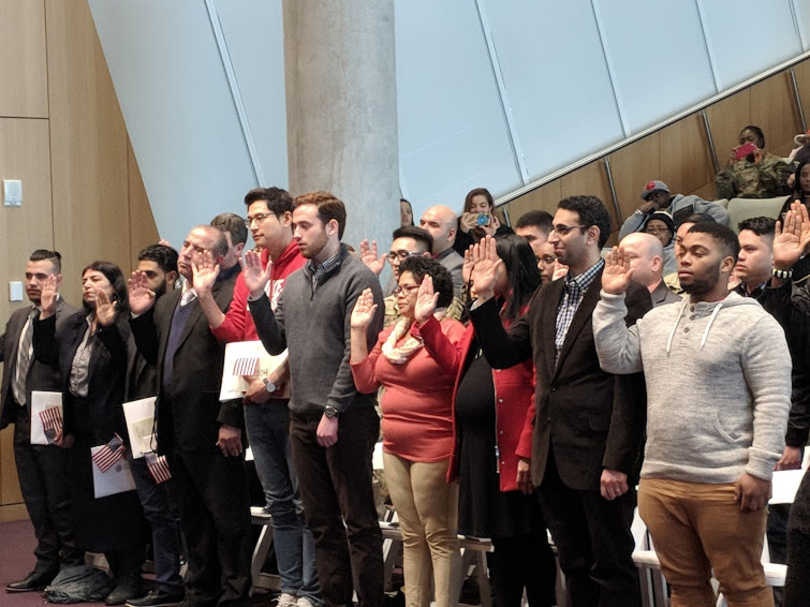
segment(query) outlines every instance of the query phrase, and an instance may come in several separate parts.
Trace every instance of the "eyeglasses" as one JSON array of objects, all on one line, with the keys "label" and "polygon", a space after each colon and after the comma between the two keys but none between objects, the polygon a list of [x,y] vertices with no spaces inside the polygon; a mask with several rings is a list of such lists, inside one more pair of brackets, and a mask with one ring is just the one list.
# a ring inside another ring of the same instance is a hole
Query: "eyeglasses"
[{"label": "eyeglasses", "polygon": [[664,227],[661,228],[657,227],[649,227],[645,229],[645,232],[649,234],[663,234],[667,232],[671,232],[670,228]]},{"label": "eyeglasses", "polygon": [[392,290],[393,295],[398,296],[403,291],[405,295],[409,295],[416,290],[419,289],[419,285],[399,285]]},{"label": "eyeglasses", "polygon": [[393,262],[398,259],[402,261],[406,259],[411,256],[418,255],[420,254],[417,252],[412,252],[404,250],[397,251],[390,251],[387,255],[388,261]]},{"label": "eyeglasses", "polygon": [[248,229],[255,222],[259,224],[269,217],[273,213],[259,213],[252,217],[247,217],[245,220],[245,224]]},{"label": "eyeglasses", "polygon": [[569,226],[561,225],[551,227],[553,228],[551,230],[561,236],[565,236],[569,234],[573,230],[578,228],[587,230],[588,226],[579,225]]}]

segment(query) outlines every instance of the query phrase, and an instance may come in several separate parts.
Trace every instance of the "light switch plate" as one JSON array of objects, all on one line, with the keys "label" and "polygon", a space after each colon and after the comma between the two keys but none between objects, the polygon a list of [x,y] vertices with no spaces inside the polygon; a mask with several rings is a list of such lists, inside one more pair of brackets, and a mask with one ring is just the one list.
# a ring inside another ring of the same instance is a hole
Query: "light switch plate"
[{"label": "light switch plate", "polygon": [[9,284],[9,301],[14,302],[19,301],[23,301],[23,283],[19,281],[11,281]]},{"label": "light switch plate", "polygon": [[2,181],[3,197],[3,205],[9,207],[20,207],[22,203],[22,184],[21,180],[5,179]]}]

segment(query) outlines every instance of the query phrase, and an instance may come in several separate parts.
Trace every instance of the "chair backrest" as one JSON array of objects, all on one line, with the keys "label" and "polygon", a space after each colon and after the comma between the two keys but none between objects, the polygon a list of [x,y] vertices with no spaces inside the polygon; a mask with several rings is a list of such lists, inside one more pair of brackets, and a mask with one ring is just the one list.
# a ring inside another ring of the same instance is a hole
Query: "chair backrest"
[{"label": "chair backrest", "polygon": [[738,224],[746,219],[763,216],[778,219],[779,213],[787,197],[785,195],[773,198],[759,199],[735,198],[730,200],[727,208],[730,218],[729,226],[736,232],[738,231]]}]

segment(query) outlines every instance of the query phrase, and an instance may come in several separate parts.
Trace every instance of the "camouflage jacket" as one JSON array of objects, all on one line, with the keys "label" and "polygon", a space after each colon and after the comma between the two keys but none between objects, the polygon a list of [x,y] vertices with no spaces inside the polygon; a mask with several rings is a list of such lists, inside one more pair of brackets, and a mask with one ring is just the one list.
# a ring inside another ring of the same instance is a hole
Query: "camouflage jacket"
[{"label": "camouflage jacket", "polygon": [[790,194],[790,189],[786,187],[782,181],[782,172],[787,163],[783,159],[767,152],[760,163],[752,163],[746,159],[740,160],[717,175],[716,182],[716,189],[718,198],[767,198]]}]

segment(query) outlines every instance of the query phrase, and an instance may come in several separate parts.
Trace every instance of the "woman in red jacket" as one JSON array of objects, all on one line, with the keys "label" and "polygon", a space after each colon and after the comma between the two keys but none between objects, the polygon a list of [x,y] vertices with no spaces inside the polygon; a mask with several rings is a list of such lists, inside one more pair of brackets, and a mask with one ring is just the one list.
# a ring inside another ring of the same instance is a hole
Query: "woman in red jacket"
[{"label": "woman in red jacket", "polygon": [[[492,370],[478,345],[473,327],[469,327],[453,352],[438,333],[427,326],[421,329],[426,346],[448,357],[442,364],[459,366],[454,399],[454,423],[455,439],[448,479],[460,479],[459,534],[491,538],[493,545],[493,577],[498,607],[519,607],[525,587],[530,607],[555,606],[556,563],[548,543],[545,522],[537,499],[531,487],[524,483],[518,487],[518,462],[531,459],[531,437],[534,415],[534,372],[532,362],[527,361],[509,369]],[[515,235],[506,235],[496,239],[498,256],[503,263],[495,290],[496,297],[501,303],[501,319],[507,327],[528,309],[528,302],[540,283],[540,275],[532,249],[524,239]],[[465,280],[469,280],[469,275],[476,258],[475,251],[480,245],[475,245],[465,256]]]},{"label": "woman in red jacket", "polygon": [[[450,607],[457,604],[458,596],[453,596],[451,580],[455,562],[459,556],[457,536],[458,484],[445,480],[453,444],[452,399],[457,367],[450,356],[449,366],[440,363],[432,349],[423,342],[420,332],[426,327],[435,329],[453,349],[466,330],[462,324],[442,314],[442,310],[453,301],[452,275],[438,261],[420,256],[411,256],[401,262],[396,296],[400,320],[382,331],[372,352],[367,351],[366,332],[376,309],[370,289],[366,289],[357,301],[351,316],[351,369],[357,389],[362,393],[371,393],[383,385],[386,389],[381,398],[384,470],[392,502],[398,514],[403,538],[406,607],[430,607],[432,581],[437,607]],[[417,292],[422,284],[431,284],[431,296],[424,301],[422,307],[430,310],[421,315],[417,303]]]}]

